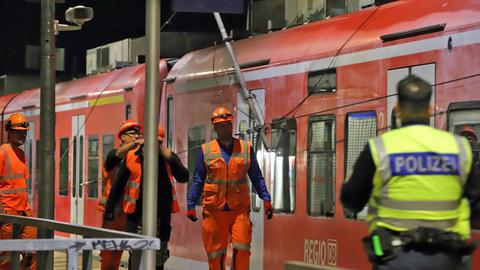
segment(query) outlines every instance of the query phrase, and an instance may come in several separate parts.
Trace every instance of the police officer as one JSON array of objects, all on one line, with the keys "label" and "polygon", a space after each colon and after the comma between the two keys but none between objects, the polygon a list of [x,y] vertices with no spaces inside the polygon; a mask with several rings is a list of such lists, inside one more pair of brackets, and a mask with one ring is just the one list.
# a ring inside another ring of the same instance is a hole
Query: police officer
[{"label": "police officer", "polygon": [[480,188],[476,170],[472,168],[472,157],[470,145],[466,139],[428,126],[431,109],[429,105],[432,92],[430,85],[418,77],[412,75],[399,82],[397,89],[398,93],[397,114],[397,128],[369,141],[356,162],[352,176],[342,187],[341,200],[344,206],[354,212],[360,212],[368,201],[369,211],[368,219],[370,236],[364,239],[366,250],[375,269],[457,269],[462,256],[473,250],[465,241],[470,235],[470,226],[465,226],[466,197],[470,203],[472,218],[478,218],[480,206]]}]

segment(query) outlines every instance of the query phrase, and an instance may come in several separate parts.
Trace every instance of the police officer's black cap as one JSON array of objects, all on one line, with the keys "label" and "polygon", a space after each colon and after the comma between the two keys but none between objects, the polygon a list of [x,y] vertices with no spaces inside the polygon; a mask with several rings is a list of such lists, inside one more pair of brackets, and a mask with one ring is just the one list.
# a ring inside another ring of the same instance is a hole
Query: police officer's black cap
[{"label": "police officer's black cap", "polygon": [[400,105],[415,104],[419,106],[428,106],[432,93],[432,88],[429,83],[421,78],[414,75],[410,75],[399,82],[397,86],[398,98]]}]

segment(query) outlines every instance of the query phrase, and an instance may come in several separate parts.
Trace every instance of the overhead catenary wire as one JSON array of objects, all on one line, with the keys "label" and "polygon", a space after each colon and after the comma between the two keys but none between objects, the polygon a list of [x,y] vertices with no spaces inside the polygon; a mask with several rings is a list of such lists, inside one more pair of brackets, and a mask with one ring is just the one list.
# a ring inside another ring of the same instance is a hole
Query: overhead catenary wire
[{"label": "overhead catenary wire", "polygon": [[[343,109],[360,105],[392,97],[399,95],[395,93],[393,94],[386,95],[364,100],[330,108],[320,110],[309,113],[304,114],[286,118],[287,119],[295,119],[307,117],[317,115],[328,112],[337,111],[335,110]],[[431,85],[433,87],[439,86],[464,80],[469,79],[476,77],[480,77],[480,73],[476,73],[478,74],[474,74],[438,83]],[[183,154],[191,150],[199,149],[201,146],[194,146],[196,147],[186,149],[175,153],[179,154],[177,155]],[[272,126],[272,124],[276,123],[282,120],[281,118],[265,124],[265,126]],[[442,112],[435,112],[432,116],[443,115],[445,112],[441,111]],[[434,92],[438,91],[436,87],[431,90]],[[389,127],[384,127],[379,130],[391,128]]]}]

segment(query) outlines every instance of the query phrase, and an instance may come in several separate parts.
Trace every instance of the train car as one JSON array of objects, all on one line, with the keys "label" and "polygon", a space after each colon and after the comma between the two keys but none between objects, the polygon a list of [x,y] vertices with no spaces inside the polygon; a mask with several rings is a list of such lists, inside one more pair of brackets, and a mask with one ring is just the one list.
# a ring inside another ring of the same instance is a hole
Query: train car
[{"label": "train car", "polygon": [[[254,145],[271,193],[276,214],[272,220],[266,220],[262,214],[262,205],[252,190],[252,213],[253,233],[251,269],[282,270],[286,261],[299,261],[309,264],[354,269],[369,269],[370,265],[363,250],[361,239],[367,235],[366,209],[357,215],[345,210],[339,200],[342,183],[348,179],[355,161],[368,139],[388,130],[396,120],[392,112],[396,99],[396,84],[408,74],[416,74],[434,85],[432,125],[455,133],[464,125],[470,125],[480,132],[480,24],[480,2],[476,0],[402,0],[367,8],[357,12],[233,42],[234,50],[249,90],[255,97],[254,101],[264,123],[253,123],[252,113],[239,92],[239,84],[224,46],[220,45],[189,53],[178,61],[168,75],[162,102],[162,122],[167,128],[167,143],[187,162],[189,170],[193,172],[200,145],[216,137],[210,123],[211,112],[220,104],[235,111],[235,126],[237,136],[251,140]],[[207,269],[206,257],[201,238],[201,220],[191,223],[183,214],[174,216],[171,258],[167,264],[174,269]],[[259,141],[254,126],[265,128],[268,142],[266,146]],[[177,185],[178,198],[186,198],[189,186]],[[475,251],[472,269],[480,269],[480,251]],[[476,230],[472,237],[479,239],[479,234]],[[186,209],[185,201],[181,199],[182,209]]]},{"label": "train car", "polygon": [[[102,167],[103,161],[110,150],[119,145],[118,129],[124,120],[132,118],[143,122],[143,108],[145,81],[145,66],[144,64],[57,84],[55,90],[56,94],[55,107],[56,111],[55,192],[55,220],[81,225],[100,226],[102,218],[96,207],[103,191],[102,178]],[[29,197],[36,213],[41,205],[38,201],[39,155],[40,120],[39,116],[40,100],[40,89],[31,89],[16,94],[12,94],[0,97],[0,105],[2,109],[2,124],[12,113],[20,112],[26,115],[30,123],[30,127],[24,147],[28,167],[32,175],[28,183]],[[160,71],[159,75],[161,82],[167,76],[169,65],[163,59],[159,64]],[[2,129],[3,143],[7,139]]]}]

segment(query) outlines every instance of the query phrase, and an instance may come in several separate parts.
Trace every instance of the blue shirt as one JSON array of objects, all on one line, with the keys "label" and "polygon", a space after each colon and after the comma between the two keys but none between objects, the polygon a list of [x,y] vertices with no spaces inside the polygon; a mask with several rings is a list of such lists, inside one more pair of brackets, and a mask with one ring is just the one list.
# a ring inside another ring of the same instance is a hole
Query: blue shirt
[{"label": "blue shirt", "polygon": [[[195,209],[195,204],[198,200],[203,190],[207,172],[204,162],[203,152],[200,148],[199,155],[194,173],[193,180],[188,196],[188,200],[187,205],[189,210],[191,209]],[[248,175],[257,193],[262,200],[267,201],[271,201],[271,198],[266,187],[264,178],[261,171],[254,151],[252,147],[250,147],[250,167],[248,170]],[[233,151],[233,142],[228,147],[218,142],[220,146],[222,156],[227,165],[228,164]]]}]

